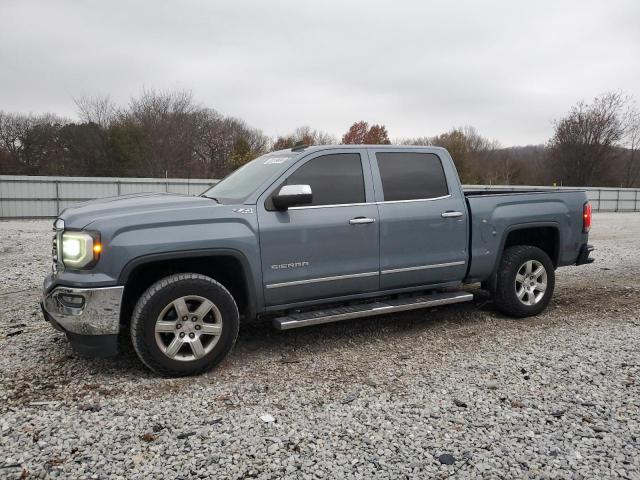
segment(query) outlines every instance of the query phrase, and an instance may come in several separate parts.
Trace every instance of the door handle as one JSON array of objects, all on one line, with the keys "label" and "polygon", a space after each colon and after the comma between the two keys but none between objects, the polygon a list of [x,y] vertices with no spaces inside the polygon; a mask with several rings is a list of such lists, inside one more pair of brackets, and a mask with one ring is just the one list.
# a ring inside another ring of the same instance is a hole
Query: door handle
[{"label": "door handle", "polygon": [[462,212],[456,211],[447,211],[445,212],[444,212],[440,215],[444,218],[453,218],[460,217],[464,214]]},{"label": "door handle", "polygon": [[357,217],[350,220],[349,219],[349,224],[354,225],[367,224],[374,223],[376,220],[372,218],[362,217]]}]

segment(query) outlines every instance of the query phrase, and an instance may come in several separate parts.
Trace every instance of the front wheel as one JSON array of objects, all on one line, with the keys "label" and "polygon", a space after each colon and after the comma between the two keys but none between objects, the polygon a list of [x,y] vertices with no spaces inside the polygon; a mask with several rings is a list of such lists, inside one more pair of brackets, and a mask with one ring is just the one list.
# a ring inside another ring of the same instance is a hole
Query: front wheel
[{"label": "front wheel", "polygon": [[203,275],[192,273],[183,273],[169,276],[155,283],[145,291],[136,304],[131,321],[131,333],[132,343],[139,357],[145,365],[155,372],[165,376],[183,376],[199,374],[216,366],[231,350],[236,340],[239,328],[239,316],[237,306],[232,296],[226,288],[211,278]]},{"label": "front wheel", "polygon": [[553,294],[555,283],[555,273],[553,264],[547,253],[537,247],[526,245],[519,245],[505,249],[497,274],[496,288],[494,294],[494,303],[499,310],[508,315],[520,318],[539,314],[546,308]]}]

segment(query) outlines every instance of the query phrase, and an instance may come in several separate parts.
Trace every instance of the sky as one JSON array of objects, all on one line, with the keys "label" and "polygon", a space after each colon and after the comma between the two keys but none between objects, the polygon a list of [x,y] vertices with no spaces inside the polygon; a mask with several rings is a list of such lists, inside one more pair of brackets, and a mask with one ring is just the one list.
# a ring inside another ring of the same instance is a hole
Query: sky
[{"label": "sky", "polygon": [[640,0],[570,0],[350,1],[183,1],[1,0],[0,5],[0,110],[27,113],[53,112],[71,118],[78,118],[73,99],[85,95],[108,95],[121,106],[144,89],[192,91],[195,101],[242,120],[272,136],[286,134],[303,124],[340,136],[356,120],[385,124],[392,139],[436,135],[457,126],[473,125],[479,133],[506,146],[544,143],[553,133],[553,121],[565,115],[573,104],[609,91],[621,91],[640,100]]}]

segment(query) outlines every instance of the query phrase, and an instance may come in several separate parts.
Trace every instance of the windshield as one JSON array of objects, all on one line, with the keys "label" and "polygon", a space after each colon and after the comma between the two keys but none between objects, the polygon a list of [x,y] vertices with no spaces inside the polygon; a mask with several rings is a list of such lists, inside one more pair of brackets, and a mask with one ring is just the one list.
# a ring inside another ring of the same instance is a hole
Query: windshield
[{"label": "windshield", "polygon": [[298,155],[298,152],[286,153],[278,152],[259,157],[241,167],[229,175],[201,195],[214,199],[220,203],[242,203],[264,182],[275,174],[283,170],[283,168],[291,164],[291,160]]}]

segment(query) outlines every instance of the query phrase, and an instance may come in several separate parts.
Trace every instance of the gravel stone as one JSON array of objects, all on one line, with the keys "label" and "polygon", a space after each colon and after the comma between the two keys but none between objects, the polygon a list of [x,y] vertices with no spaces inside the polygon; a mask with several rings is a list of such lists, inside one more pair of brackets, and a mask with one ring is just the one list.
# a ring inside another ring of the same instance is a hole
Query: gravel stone
[{"label": "gravel stone", "polygon": [[[242,326],[235,350],[218,369],[198,377],[164,380],[145,369],[129,348],[113,359],[83,359],[73,353],[66,339],[43,321],[38,304],[42,279],[50,268],[51,221],[0,221],[0,479],[37,478],[145,479],[150,478],[298,479],[339,478],[486,478],[561,479],[612,478],[640,480],[640,248],[640,214],[595,214],[590,242],[596,246],[595,264],[559,269],[555,295],[547,311],[538,317],[516,320],[494,312],[481,291],[472,303],[279,332],[266,325]],[[444,454],[458,460],[452,466],[441,461]],[[465,402],[470,408],[453,407],[453,398]],[[274,422],[259,419],[268,414]]]}]

